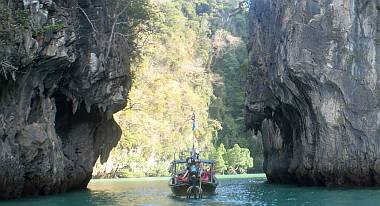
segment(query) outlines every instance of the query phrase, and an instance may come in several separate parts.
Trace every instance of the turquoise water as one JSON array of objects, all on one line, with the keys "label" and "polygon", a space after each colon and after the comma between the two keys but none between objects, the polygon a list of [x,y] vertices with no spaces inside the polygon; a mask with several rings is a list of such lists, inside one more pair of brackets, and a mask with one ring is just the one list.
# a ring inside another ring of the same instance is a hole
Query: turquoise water
[{"label": "turquoise water", "polygon": [[321,206],[325,205],[364,206],[368,205],[373,206],[380,205],[380,188],[334,188],[304,187],[268,184],[263,176],[242,176],[244,177],[226,178],[221,178],[221,184],[217,190],[217,195],[198,200],[173,197],[167,185],[167,178],[162,178],[107,180],[93,180],[89,185],[88,190],[78,191],[58,195],[35,198],[25,198],[17,200],[7,201],[0,201],[0,206],[88,206],[92,205],[99,206],[114,206],[145,205],[149,206],[158,205],[238,205],[263,205],[267,206],[282,205],[310,205]]}]

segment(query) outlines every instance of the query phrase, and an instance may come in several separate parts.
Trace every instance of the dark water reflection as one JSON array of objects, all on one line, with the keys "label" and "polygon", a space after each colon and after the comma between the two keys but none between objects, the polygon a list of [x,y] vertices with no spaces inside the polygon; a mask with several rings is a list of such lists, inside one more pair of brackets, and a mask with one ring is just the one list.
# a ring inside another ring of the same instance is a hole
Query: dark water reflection
[{"label": "dark water reflection", "polygon": [[31,206],[88,206],[92,205],[97,206],[142,205],[146,206],[161,205],[175,206],[180,205],[264,205],[329,205],[342,205],[346,206],[355,205],[363,206],[368,205],[380,205],[380,190],[377,188],[364,188],[338,189],[311,187],[304,187],[277,185],[267,184],[264,179],[227,179],[221,180],[221,185],[217,190],[218,194],[201,200],[197,200],[173,197],[168,187],[166,180],[152,180],[146,181],[108,180],[94,181],[90,183],[88,190],[72,192],[64,194],[52,196],[36,198],[26,198],[10,201],[0,201],[0,206],[13,206],[18,205],[22,206],[26,205]]}]

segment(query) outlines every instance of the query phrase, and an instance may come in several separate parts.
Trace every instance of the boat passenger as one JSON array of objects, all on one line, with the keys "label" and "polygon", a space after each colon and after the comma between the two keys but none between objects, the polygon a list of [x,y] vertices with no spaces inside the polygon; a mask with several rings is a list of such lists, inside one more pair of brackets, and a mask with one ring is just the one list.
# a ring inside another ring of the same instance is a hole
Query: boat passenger
[{"label": "boat passenger", "polygon": [[187,168],[185,172],[182,176],[184,177],[187,177],[189,170]]},{"label": "boat passenger", "polygon": [[190,167],[190,175],[192,176],[193,175],[198,176],[199,168],[194,164],[193,163]]},{"label": "boat passenger", "polygon": [[178,181],[181,182],[187,182],[188,180],[188,172],[189,172],[187,169],[186,171],[178,176]]},{"label": "boat passenger", "polygon": [[207,170],[201,174],[201,178],[203,182],[209,182],[209,173]]}]

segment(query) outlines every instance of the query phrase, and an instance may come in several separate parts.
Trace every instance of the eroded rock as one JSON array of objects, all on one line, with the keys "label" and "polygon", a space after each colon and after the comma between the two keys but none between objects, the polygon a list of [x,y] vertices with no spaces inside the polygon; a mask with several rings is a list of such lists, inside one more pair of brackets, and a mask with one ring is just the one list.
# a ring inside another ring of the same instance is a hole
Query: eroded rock
[{"label": "eroded rock", "polygon": [[[79,0],[59,1],[25,1],[21,4],[10,0],[9,6],[15,9],[24,7],[31,10],[30,17],[41,30],[37,34],[28,30],[14,34],[0,34],[2,39],[2,48],[0,57],[9,57],[9,62],[19,69],[15,73],[15,81],[0,75],[0,198],[12,198],[23,196],[48,194],[86,187],[91,177],[93,166],[99,157],[104,163],[110,151],[117,143],[121,133],[120,129],[113,119],[112,114],[125,106],[130,83],[129,57],[125,40],[116,38],[114,51],[105,59],[105,43],[109,38],[110,22],[106,12],[105,1],[97,0],[91,1]],[[97,29],[96,33],[79,7],[83,9]],[[41,16],[41,11],[48,15]],[[49,7],[54,5],[54,9]]]},{"label": "eroded rock", "polygon": [[334,0],[330,1],[316,0],[287,1],[277,0],[272,1],[254,0],[251,7],[251,37],[250,41],[251,67],[247,85],[246,112],[246,123],[248,127],[262,132],[265,158],[264,169],[270,181],[281,183],[294,182],[306,185],[332,185],[336,186],[357,185],[380,185],[379,177],[380,139],[380,96],[379,66],[380,56],[379,32],[380,17],[379,12],[380,2],[376,0],[360,1],[348,1]]}]

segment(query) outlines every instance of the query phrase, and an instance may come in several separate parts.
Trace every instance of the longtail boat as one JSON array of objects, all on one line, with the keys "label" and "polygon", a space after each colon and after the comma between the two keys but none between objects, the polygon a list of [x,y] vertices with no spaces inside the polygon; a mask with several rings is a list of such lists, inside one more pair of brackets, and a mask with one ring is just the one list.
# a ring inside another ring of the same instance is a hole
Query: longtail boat
[{"label": "longtail boat", "polygon": [[202,198],[203,196],[207,196],[215,194],[215,191],[219,183],[217,178],[215,176],[215,161],[211,160],[203,160],[198,158],[199,156],[195,151],[193,147],[191,156],[185,159],[176,160],[172,161],[170,170],[172,175],[169,181],[169,185],[174,195],[179,196],[185,196],[188,198],[192,197],[197,198]]},{"label": "longtail boat", "polygon": [[202,196],[210,195],[215,194],[216,187],[218,186],[218,181],[215,175],[215,161],[211,160],[203,160],[199,158],[199,152],[196,150],[194,145],[196,133],[196,120],[194,112],[191,118],[192,122],[193,137],[192,144],[192,148],[190,151],[190,156],[185,159],[175,160],[171,163],[170,171],[172,175],[170,179],[168,184],[172,191],[174,195],[179,196],[185,196],[189,199],[192,195],[195,198],[202,198]]}]

